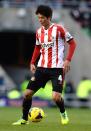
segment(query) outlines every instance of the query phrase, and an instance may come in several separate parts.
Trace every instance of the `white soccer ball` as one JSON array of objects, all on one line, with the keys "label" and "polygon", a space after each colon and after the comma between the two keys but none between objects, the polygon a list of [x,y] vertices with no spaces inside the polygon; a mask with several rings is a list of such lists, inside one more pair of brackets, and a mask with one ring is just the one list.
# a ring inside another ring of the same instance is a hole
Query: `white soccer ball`
[{"label": "white soccer ball", "polygon": [[40,122],[45,116],[45,114],[42,108],[36,107],[32,107],[34,108],[31,108],[28,114],[28,117],[29,121],[36,122]]}]

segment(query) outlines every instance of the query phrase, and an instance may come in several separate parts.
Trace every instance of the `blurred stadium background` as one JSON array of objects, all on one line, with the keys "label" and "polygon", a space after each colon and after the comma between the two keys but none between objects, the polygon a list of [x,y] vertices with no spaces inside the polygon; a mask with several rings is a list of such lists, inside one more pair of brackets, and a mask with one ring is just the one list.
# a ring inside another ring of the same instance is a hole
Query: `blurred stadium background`
[{"label": "blurred stadium background", "polygon": [[[76,90],[78,85],[83,76],[90,78],[88,79],[91,79],[91,63],[90,59],[91,55],[91,0],[0,0],[0,106],[21,106],[22,95],[21,86],[22,82],[24,82],[26,76],[32,76],[32,75],[29,69],[29,64],[32,54],[34,48],[35,40],[35,33],[36,29],[40,26],[35,15],[35,11],[36,7],[40,4],[44,4],[49,5],[53,8],[54,11],[53,16],[53,22],[62,23],[71,33],[75,38],[77,42],[77,48],[73,59],[71,64],[71,68],[70,72],[66,75],[66,82],[72,82],[74,90],[73,92],[68,91],[68,93],[64,91],[65,106],[70,107],[80,107],[82,103],[78,101],[76,94]],[[46,91],[45,97],[43,98],[44,95],[40,95],[43,90],[41,89],[39,93],[35,95],[33,103],[34,105],[38,106],[42,105],[43,106],[54,106],[54,104],[50,101],[51,99],[51,88],[50,89],[47,93]],[[91,107],[91,99],[89,95],[89,101],[85,103],[86,107]],[[47,86],[51,86],[51,85],[50,81]],[[49,92],[50,94],[48,95],[48,92]]]}]

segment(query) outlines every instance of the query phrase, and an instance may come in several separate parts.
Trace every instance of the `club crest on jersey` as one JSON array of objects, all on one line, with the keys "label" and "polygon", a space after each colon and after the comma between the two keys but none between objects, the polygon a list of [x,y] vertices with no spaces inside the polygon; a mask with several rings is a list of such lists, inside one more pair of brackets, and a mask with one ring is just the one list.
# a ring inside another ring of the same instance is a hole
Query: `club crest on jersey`
[{"label": "club crest on jersey", "polygon": [[49,48],[54,46],[54,43],[52,42],[48,42],[46,43],[42,43],[41,46],[43,48]]}]

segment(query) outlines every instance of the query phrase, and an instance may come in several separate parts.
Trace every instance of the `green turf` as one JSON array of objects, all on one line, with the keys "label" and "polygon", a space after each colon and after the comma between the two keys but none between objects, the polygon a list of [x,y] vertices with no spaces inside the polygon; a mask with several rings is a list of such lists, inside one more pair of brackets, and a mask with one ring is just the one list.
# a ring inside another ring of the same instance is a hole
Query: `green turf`
[{"label": "green turf", "polygon": [[21,114],[21,108],[12,108],[8,107],[6,108],[0,108],[0,131],[91,131],[91,109],[67,109],[68,115],[69,113],[70,122],[69,124],[65,126],[61,125],[59,114],[59,113],[58,109],[54,108],[44,108],[44,110],[47,116],[42,121],[38,123],[32,123],[32,122],[28,125],[16,126],[12,126],[11,124],[20,118]]}]

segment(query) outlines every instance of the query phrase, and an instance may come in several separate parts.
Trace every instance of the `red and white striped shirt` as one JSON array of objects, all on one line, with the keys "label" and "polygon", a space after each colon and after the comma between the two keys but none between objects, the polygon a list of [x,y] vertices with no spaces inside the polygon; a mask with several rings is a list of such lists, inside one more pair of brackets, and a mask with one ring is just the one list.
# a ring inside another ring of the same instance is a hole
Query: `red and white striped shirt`
[{"label": "red and white striped shirt", "polygon": [[51,68],[61,68],[63,65],[64,51],[65,41],[67,41],[67,42],[73,38],[70,34],[70,33],[66,31],[62,25],[60,25],[52,23],[50,27],[46,30],[45,29],[43,26],[37,30],[36,35],[36,45],[41,45],[41,47],[40,54],[41,52],[40,58],[38,62],[38,67]]}]

